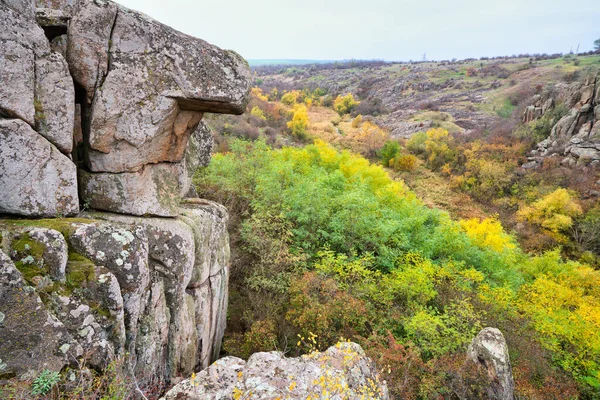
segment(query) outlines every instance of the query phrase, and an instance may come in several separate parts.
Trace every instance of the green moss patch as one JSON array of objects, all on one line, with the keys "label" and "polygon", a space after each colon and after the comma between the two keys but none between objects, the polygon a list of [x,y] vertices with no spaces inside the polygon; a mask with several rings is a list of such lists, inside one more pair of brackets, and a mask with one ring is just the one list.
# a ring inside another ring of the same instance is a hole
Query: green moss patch
[{"label": "green moss patch", "polygon": [[67,237],[74,232],[75,228],[73,225],[77,223],[88,224],[98,222],[90,219],[80,218],[55,218],[51,219],[44,219],[34,220],[30,219],[16,220],[0,220],[0,224],[4,224],[8,226],[23,227],[34,227],[52,229],[57,231]]},{"label": "green moss patch", "polygon": [[72,289],[76,289],[88,286],[88,283],[96,280],[95,265],[91,260],[77,253],[69,253],[68,263],[66,269],[66,280],[67,288]]}]

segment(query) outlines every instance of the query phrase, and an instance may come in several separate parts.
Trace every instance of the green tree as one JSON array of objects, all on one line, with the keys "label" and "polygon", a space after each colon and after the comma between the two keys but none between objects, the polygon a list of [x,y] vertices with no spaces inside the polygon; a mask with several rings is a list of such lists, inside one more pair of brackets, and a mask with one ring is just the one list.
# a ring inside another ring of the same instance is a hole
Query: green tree
[{"label": "green tree", "polygon": [[594,48],[596,51],[600,51],[600,38],[594,41]]}]

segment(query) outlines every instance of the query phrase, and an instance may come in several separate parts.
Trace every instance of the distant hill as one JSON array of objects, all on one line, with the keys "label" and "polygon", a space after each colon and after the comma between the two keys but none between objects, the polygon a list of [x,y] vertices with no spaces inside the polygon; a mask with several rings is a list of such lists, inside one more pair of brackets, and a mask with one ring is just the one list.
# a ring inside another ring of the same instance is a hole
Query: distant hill
[{"label": "distant hill", "polygon": [[323,64],[335,62],[335,60],[310,60],[288,59],[248,59],[250,66],[255,67],[253,66],[276,65],[302,65],[319,64]]}]

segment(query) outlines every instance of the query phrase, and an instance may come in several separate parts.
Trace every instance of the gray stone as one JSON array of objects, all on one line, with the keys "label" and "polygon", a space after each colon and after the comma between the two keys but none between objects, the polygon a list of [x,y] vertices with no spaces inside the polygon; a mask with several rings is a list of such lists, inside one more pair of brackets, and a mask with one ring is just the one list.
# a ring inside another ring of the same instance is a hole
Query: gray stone
[{"label": "gray stone", "polygon": [[473,340],[468,349],[468,355],[469,359],[483,367],[486,371],[491,382],[490,386],[487,393],[489,399],[500,400],[512,400],[514,397],[514,383],[507,345],[501,332],[498,329],[489,327],[482,330]]},{"label": "gray stone", "polygon": [[[196,369],[206,367],[218,356],[226,324],[229,266],[229,245],[227,231],[227,212],[223,207],[211,202],[198,201],[179,211],[183,214],[176,219],[134,217],[104,213],[89,213],[89,217],[109,220],[111,226],[133,226],[146,228],[148,240],[148,255],[150,274],[150,286],[142,295],[140,308],[145,311],[140,315],[135,347],[137,360],[136,369],[141,376],[160,375],[170,377],[189,374]],[[101,234],[94,234],[91,227],[71,235],[73,244],[79,251],[82,247],[74,242],[82,239],[88,241],[86,254],[101,246],[103,241],[107,240],[106,246],[112,247],[109,239],[104,239]],[[169,321],[157,325],[154,321]],[[95,236],[94,242],[88,239]]]},{"label": "gray stone", "polygon": [[179,185],[179,165],[170,163],[148,165],[138,172],[122,173],[117,174],[111,173],[90,173],[80,168],[79,173],[80,196],[88,206],[95,209],[135,215],[152,215],[170,217],[177,215],[181,196],[181,189]]},{"label": "gray stone", "polygon": [[44,53],[44,49],[49,49],[43,30],[36,24],[33,18],[33,11],[30,15],[21,13],[14,10],[21,10],[26,1],[13,0],[7,3],[3,0],[0,4],[0,49],[0,115],[21,119],[33,126],[35,111],[34,105],[35,87],[35,68],[36,52],[39,56]]},{"label": "gray stone", "polygon": [[[165,395],[164,400],[185,399],[195,400],[230,399],[236,395],[248,399],[263,399],[282,398],[291,399],[322,398],[340,399],[344,398],[353,399],[365,398],[374,399],[389,399],[386,382],[380,380],[378,372],[372,362],[365,354],[361,347],[354,343],[342,342],[322,353],[317,352],[297,358],[286,358],[280,352],[254,353],[247,362],[235,357],[226,357],[217,361],[207,369],[175,386]],[[322,385],[320,378],[325,378]],[[329,394],[323,394],[326,389]]]},{"label": "gray stone", "polygon": [[34,131],[31,127],[21,120],[0,120],[0,190],[3,194],[0,198],[0,212],[5,213],[39,217],[43,216],[70,215],[76,214],[79,210],[75,165],[53,145]]},{"label": "gray stone", "polygon": [[34,228],[27,231],[30,239],[36,241],[44,247],[44,251],[42,257],[44,265],[48,267],[48,271],[52,279],[64,283],[66,279],[65,273],[68,259],[68,247],[65,239],[61,233],[53,229],[41,228]]},{"label": "gray stone", "polygon": [[122,294],[125,314],[125,325],[127,332],[127,343],[128,351],[133,352],[138,330],[138,320],[144,312],[145,303],[144,299],[150,283],[150,272],[148,264],[148,238],[145,227],[133,225],[123,225],[112,223],[97,222],[90,224],[75,224],[76,229],[69,237],[70,244],[74,250],[88,258],[98,265],[101,265],[113,274],[118,282],[119,288]]},{"label": "gray stone", "polygon": [[214,141],[213,135],[208,125],[201,121],[196,129],[190,138],[184,159],[179,165],[179,179],[180,195],[185,198],[192,188],[192,179],[196,171],[200,167],[207,166],[210,162],[211,154]]},{"label": "gray stone", "polygon": [[35,120],[36,131],[47,139],[65,154],[70,154],[73,146],[73,131],[75,98],[73,82],[67,65],[63,57],[58,53],[54,52],[43,58],[38,58],[35,63],[36,81],[35,95],[38,106],[36,111]]},{"label": "gray stone", "polygon": [[[40,298],[33,288],[27,285],[21,274],[6,254],[0,251],[0,312],[4,316],[0,328],[0,358],[4,367],[0,372],[2,378],[20,377],[26,374],[37,373],[44,369],[59,371],[69,363],[69,358],[81,355],[81,349],[68,332],[65,326],[45,309]],[[60,351],[66,347],[68,351]]]},{"label": "gray stone", "polygon": [[107,367],[110,362],[120,356],[125,354],[124,304],[117,278],[105,268],[89,264],[85,265],[87,261],[71,261],[67,271],[79,275],[83,269],[87,274],[83,280],[71,284],[76,286],[68,293],[53,292],[47,306],[75,338],[84,351],[86,364],[94,368],[103,369]]},{"label": "gray stone", "polygon": [[87,160],[88,168],[94,172],[133,172],[150,163],[181,161],[189,138],[204,112],[243,113],[252,77],[244,60],[233,52],[224,51],[201,40],[182,34],[143,15],[110,2],[96,1],[82,1],[75,7],[69,31],[69,63],[75,79],[86,91],[92,105]]},{"label": "gray stone", "polygon": [[0,0],[0,4],[5,5],[10,8],[19,13],[31,19],[34,15],[35,10],[34,7],[34,2],[31,0]]}]

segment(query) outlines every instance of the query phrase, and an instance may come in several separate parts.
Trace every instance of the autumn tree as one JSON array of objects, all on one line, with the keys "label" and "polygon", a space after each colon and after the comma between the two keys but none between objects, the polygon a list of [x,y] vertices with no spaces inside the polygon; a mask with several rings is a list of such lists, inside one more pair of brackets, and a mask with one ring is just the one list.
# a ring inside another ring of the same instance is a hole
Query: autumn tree
[{"label": "autumn tree", "polygon": [[344,96],[339,96],[334,100],[333,105],[335,111],[340,115],[349,114],[360,102],[356,100],[353,95],[350,93]]},{"label": "autumn tree", "polygon": [[308,116],[307,107],[303,104],[299,104],[294,107],[292,118],[287,124],[293,135],[303,140],[306,136],[306,131],[308,124]]}]

